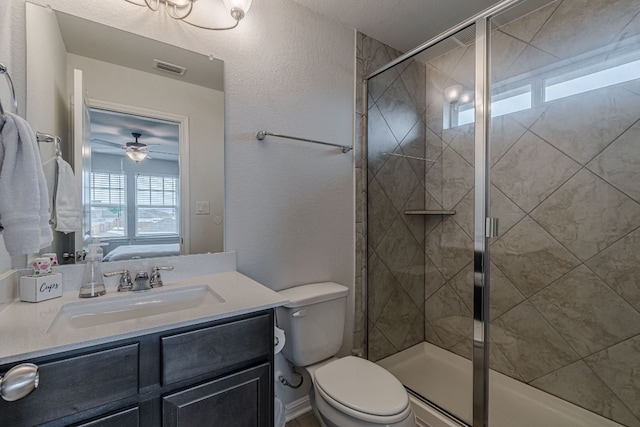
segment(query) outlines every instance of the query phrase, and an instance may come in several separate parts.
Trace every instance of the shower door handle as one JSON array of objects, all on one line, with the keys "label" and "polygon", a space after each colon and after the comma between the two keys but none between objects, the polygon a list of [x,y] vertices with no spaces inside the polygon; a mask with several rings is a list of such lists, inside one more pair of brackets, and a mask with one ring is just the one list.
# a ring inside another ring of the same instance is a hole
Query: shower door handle
[{"label": "shower door handle", "polygon": [[498,218],[494,218],[488,217],[486,218],[485,233],[486,231],[485,236],[488,238],[493,238],[498,237],[499,233],[498,228],[499,223]]}]

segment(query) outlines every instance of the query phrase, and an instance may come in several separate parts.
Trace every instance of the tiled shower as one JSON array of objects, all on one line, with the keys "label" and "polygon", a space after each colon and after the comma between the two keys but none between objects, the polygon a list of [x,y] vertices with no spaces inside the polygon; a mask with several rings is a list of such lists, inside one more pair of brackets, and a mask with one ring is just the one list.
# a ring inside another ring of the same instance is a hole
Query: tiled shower
[{"label": "tiled shower", "polygon": [[[492,217],[500,218],[499,236],[491,240],[490,368],[627,426],[640,426],[640,141],[640,71],[640,23],[640,5],[637,1],[611,0],[559,0],[539,6],[522,17],[506,12],[492,19],[491,46],[493,116],[489,138]],[[475,46],[472,38],[459,34],[419,56],[399,64],[369,81],[367,130],[369,144],[361,146],[364,161],[357,164],[359,289],[362,298],[356,308],[356,339],[367,351],[368,358],[375,361],[426,341],[464,357],[471,358],[473,267],[474,147],[473,104],[458,96],[474,89]],[[401,53],[365,35],[358,36],[358,73],[363,78]],[[455,211],[454,215],[428,215],[414,212]],[[446,94],[453,88],[457,96]]]}]

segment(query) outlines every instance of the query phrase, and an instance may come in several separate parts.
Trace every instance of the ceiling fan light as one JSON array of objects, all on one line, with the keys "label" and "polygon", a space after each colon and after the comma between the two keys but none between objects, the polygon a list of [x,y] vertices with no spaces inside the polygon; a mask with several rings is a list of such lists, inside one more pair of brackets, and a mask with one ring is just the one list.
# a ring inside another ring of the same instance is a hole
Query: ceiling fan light
[{"label": "ceiling fan light", "polygon": [[230,12],[232,17],[238,21],[244,18],[244,17],[249,10],[252,4],[252,0],[223,0],[224,5]]},{"label": "ceiling fan light", "polygon": [[147,152],[145,151],[127,148],[126,153],[129,158],[137,163],[138,163],[143,160],[147,157]]}]

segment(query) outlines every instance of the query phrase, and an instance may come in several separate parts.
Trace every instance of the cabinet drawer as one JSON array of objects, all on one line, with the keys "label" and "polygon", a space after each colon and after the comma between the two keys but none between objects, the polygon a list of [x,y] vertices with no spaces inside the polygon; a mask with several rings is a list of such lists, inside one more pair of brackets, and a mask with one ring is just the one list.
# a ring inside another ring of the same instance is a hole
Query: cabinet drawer
[{"label": "cabinet drawer", "polygon": [[257,358],[270,356],[273,345],[273,327],[271,319],[268,314],[229,323],[161,338],[162,360],[162,380],[164,385],[216,371]]},{"label": "cabinet drawer", "polygon": [[91,353],[39,365],[39,385],[29,396],[14,402],[0,401],[1,425],[29,426],[42,423],[60,418],[121,399],[137,395],[138,391],[138,343],[125,346]]},{"label": "cabinet drawer", "polygon": [[139,409],[136,407],[113,414],[102,417],[98,419],[80,424],[76,427],[139,427]]}]

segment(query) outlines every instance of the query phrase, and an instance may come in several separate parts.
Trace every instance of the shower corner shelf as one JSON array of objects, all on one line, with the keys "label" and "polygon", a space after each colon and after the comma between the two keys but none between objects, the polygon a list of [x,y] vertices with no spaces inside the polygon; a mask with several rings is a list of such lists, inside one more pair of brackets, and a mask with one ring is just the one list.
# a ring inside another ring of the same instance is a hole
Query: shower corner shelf
[{"label": "shower corner shelf", "polygon": [[404,213],[406,215],[455,215],[457,211],[453,210],[405,210]]}]

